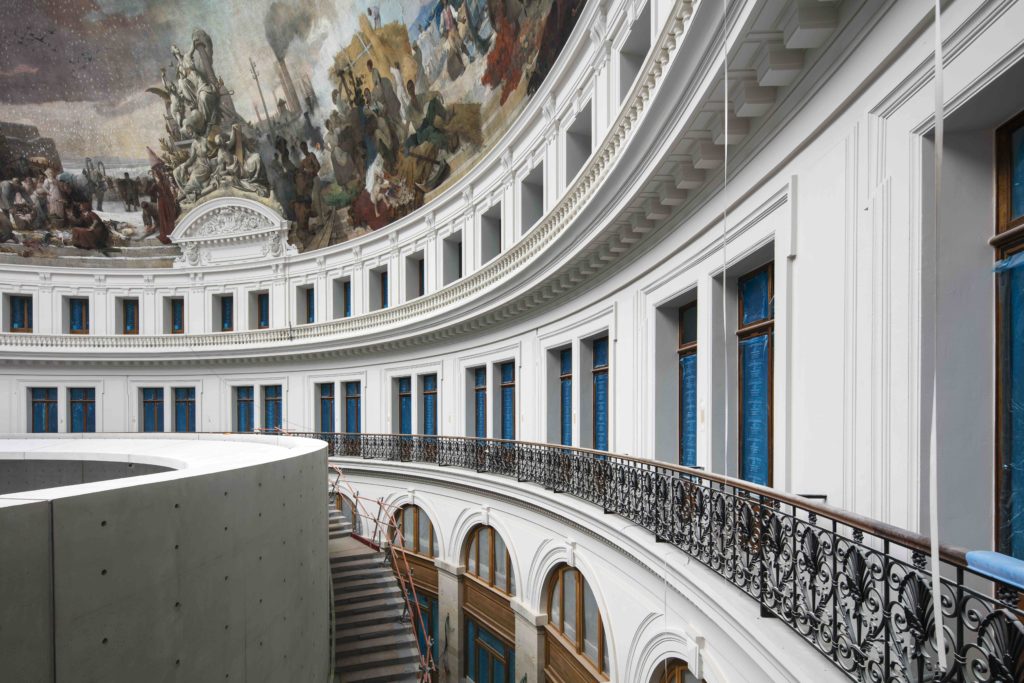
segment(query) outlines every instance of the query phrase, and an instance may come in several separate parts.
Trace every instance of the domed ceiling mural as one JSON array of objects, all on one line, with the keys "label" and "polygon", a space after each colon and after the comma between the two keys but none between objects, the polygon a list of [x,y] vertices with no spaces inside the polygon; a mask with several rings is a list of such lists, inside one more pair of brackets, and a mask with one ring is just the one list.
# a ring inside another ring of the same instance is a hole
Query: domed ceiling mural
[{"label": "domed ceiling mural", "polygon": [[34,255],[132,253],[132,247],[159,247],[183,213],[211,198],[234,194],[259,199],[295,221],[290,240],[303,251],[323,247],[378,229],[412,211],[461,174],[504,132],[545,78],[577,21],[582,0],[213,0],[15,0],[4,9],[4,35],[0,51],[0,251]]}]

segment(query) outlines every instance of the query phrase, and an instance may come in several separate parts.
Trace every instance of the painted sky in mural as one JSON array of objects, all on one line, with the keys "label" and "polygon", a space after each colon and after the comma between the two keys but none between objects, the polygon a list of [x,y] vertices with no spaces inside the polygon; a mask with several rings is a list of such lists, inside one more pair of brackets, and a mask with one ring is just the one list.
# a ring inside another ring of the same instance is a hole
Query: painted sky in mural
[{"label": "painted sky in mural", "polygon": [[211,196],[236,193],[258,196],[280,208],[296,225],[291,239],[303,249],[323,247],[383,226],[414,209],[461,172],[506,129],[547,74],[575,24],[584,0],[185,0],[15,0],[4,7],[5,38],[0,45],[0,240],[41,249],[57,246],[100,249],[164,237],[178,215]]}]

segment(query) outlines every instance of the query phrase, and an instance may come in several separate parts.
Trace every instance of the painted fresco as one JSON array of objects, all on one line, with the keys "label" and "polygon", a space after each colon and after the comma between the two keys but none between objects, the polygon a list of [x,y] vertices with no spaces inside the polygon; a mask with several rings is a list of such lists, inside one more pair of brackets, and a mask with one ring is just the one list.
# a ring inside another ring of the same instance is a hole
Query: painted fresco
[{"label": "painted fresco", "polygon": [[43,256],[157,253],[181,216],[208,199],[235,194],[268,203],[294,222],[290,240],[302,250],[320,248],[378,229],[414,210],[471,167],[474,159],[501,135],[545,78],[575,25],[584,0],[371,0],[370,4],[333,0],[15,0],[3,7],[5,39],[0,44],[0,251]]}]

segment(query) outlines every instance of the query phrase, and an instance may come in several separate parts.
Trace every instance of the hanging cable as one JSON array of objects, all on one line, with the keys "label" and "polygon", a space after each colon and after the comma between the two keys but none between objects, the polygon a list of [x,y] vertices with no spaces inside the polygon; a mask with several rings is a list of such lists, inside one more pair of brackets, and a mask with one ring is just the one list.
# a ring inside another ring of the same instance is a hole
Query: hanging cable
[{"label": "hanging cable", "polygon": [[932,606],[934,615],[937,661],[940,673],[946,670],[945,636],[942,616],[938,508],[938,439],[937,435],[938,355],[939,241],[941,177],[944,139],[943,65],[940,0],[934,0],[934,99],[935,138],[934,145],[933,231],[932,238],[932,358],[930,435],[929,444],[929,510]]}]

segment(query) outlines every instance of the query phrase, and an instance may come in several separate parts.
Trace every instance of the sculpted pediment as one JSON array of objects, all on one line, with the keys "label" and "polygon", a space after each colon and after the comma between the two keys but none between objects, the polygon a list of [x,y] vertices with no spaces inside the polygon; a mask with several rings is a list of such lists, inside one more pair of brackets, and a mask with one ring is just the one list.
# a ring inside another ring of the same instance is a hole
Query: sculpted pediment
[{"label": "sculpted pediment", "polygon": [[226,197],[212,200],[195,207],[182,217],[171,236],[172,242],[180,246],[182,254],[175,263],[175,267],[192,267],[222,263],[234,263],[273,259],[298,253],[296,248],[288,243],[289,222],[273,209],[257,201],[238,197]]}]

